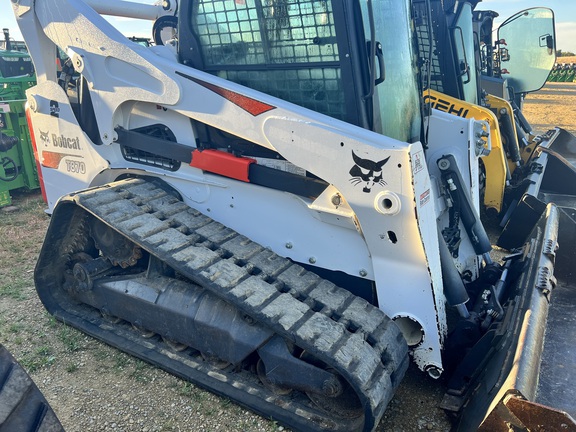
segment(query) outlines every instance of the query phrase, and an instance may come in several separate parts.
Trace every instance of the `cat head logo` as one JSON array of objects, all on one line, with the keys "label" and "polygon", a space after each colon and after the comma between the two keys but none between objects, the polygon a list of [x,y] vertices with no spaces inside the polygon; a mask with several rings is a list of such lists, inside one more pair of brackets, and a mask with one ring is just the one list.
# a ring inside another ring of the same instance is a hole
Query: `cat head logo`
[{"label": "cat head logo", "polygon": [[349,181],[355,186],[362,183],[363,187],[363,192],[370,193],[372,188],[377,184],[383,186],[387,183],[383,180],[382,173],[383,166],[387,163],[390,157],[377,162],[367,159],[363,159],[358,156],[352,151],[352,155],[355,165],[351,168],[349,172],[352,177]]},{"label": "cat head logo", "polygon": [[40,134],[40,138],[46,147],[47,146],[50,144],[49,132],[44,132],[40,130],[39,129]]}]

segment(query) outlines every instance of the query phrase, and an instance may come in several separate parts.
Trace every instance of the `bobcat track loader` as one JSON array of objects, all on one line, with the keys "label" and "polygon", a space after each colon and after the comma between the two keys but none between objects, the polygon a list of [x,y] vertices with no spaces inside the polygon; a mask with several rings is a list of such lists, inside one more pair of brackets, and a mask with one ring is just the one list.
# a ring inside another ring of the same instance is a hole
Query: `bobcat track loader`
[{"label": "bobcat track loader", "polygon": [[[422,105],[419,60],[428,57],[417,49],[411,2],[375,0],[197,0],[151,6],[122,2],[67,0],[25,0],[12,3],[37,71],[38,85],[28,91],[28,114],[44,193],[52,218],[34,275],[39,296],[52,315],[106,342],[298,430],[374,431],[411,361],[433,380],[458,370],[473,357],[479,360],[460,377],[461,387],[453,399],[464,406],[465,428],[476,428],[483,422],[504,425],[506,421],[493,416],[513,393],[523,409],[531,407],[536,387],[549,300],[555,287],[554,264],[558,241],[558,209],[550,203],[525,243],[498,262],[480,218],[481,178],[479,158],[492,151],[489,122],[454,116]],[[144,47],[126,38],[99,13],[153,20],[154,47]],[[542,407],[537,420],[559,427],[573,424],[567,414]],[[71,60],[58,77],[53,64],[59,47]]]}]

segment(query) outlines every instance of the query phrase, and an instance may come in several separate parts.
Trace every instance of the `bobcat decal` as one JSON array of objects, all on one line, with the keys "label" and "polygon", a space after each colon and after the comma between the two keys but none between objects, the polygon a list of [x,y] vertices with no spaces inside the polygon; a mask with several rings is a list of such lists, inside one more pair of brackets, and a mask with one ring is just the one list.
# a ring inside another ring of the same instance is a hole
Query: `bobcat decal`
[{"label": "bobcat decal", "polygon": [[352,151],[352,155],[355,165],[351,168],[349,172],[352,177],[349,181],[354,185],[363,184],[363,192],[370,193],[372,188],[377,184],[384,186],[387,183],[383,180],[382,173],[383,166],[389,161],[390,157],[377,162],[367,159],[363,159],[358,156]]},{"label": "bobcat decal", "polygon": [[46,147],[47,146],[51,143],[50,142],[49,132],[44,132],[41,130],[39,130],[40,134],[40,138]]}]

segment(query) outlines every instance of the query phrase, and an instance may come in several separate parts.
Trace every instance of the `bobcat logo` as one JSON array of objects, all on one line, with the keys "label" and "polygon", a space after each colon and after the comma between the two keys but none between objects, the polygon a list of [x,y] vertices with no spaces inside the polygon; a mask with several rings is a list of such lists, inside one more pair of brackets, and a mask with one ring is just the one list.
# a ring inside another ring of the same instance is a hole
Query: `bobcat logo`
[{"label": "bobcat logo", "polygon": [[355,164],[349,172],[352,177],[349,181],[354,185],[363,184],[363,193],[370,193],[372,188],[377,184],[383,186],[387,184],[382,177],[382,168],[388,161],[390,157],[377,162],[372,161],[367,159],[363,159],[358,156],[352,151],[352,156],[354,160]]},{"label": "bobcat logo", "polygon": [[49,145],[51,141],[50,142],[49,132],[44,132],[40,130],[39,129],[40,134],[40,138],[46,147],[47,146]]}]

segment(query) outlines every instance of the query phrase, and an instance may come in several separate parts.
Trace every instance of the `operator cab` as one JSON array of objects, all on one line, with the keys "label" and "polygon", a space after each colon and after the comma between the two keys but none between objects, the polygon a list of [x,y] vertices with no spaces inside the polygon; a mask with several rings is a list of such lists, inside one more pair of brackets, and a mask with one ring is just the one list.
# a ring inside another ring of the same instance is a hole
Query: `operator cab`
[{"label": "operator cab", "polygon": [[410,30],[410,6],[408,1],[394,2],[379,0],[360,2],[353,0],[199,0],[182,4],[179,16],[179,56],[182,63],[326,115],[407,142],[419,141],[421,120],[416,63]]}]

